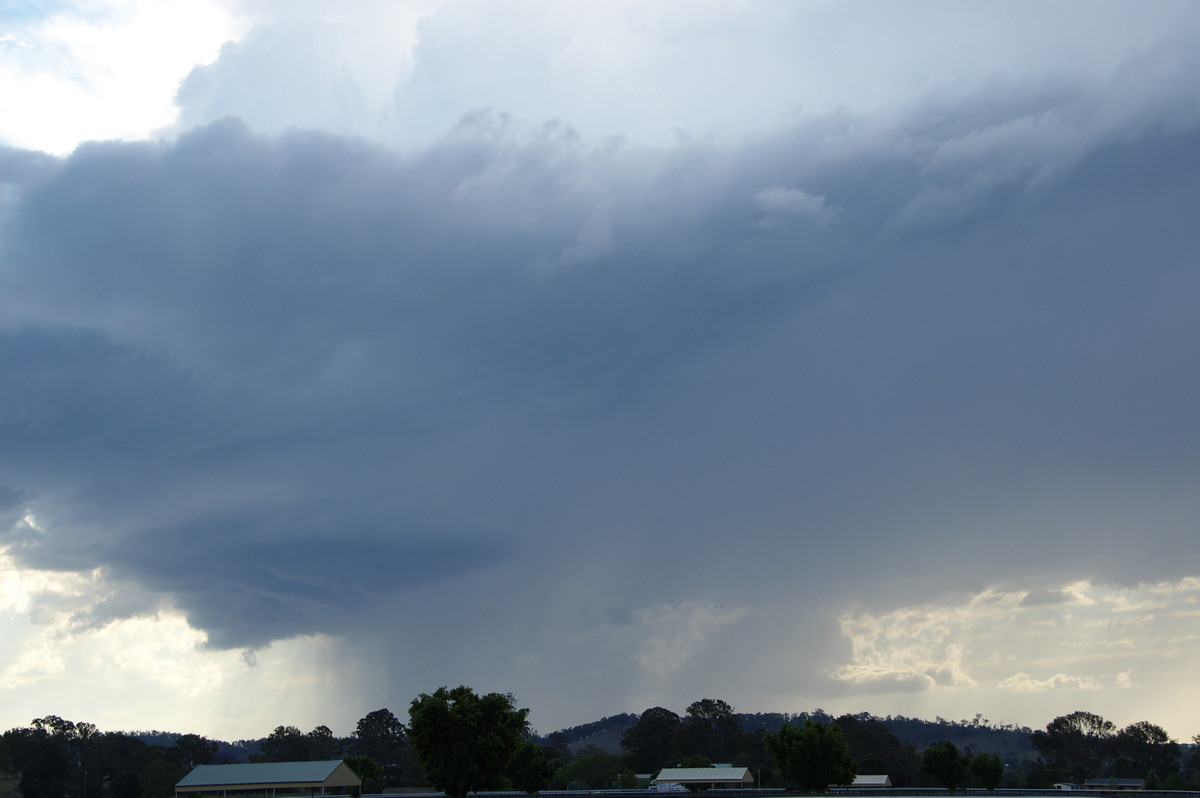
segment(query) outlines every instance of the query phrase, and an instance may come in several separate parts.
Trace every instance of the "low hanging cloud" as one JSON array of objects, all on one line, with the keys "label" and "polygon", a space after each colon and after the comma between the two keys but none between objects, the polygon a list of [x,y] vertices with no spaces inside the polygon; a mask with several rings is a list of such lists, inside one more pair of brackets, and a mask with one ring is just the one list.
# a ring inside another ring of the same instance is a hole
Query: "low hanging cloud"
[{"label": "low hanging cloud", "polygon": [[772,186],[755,193],[755,200],[766,215],[758,220],[758,226],[767,229],[799,221],[818,223],[825,221],[832,215],[833,210],[827,207],[824,196],[810,194],[800,189]]},{"label": "low hanging cloud", "polygon": [[[1073,690],[1100,690],[1107,687],[1101,680],[1058,673],[1044,679],[1037,679],[1022,671],[998,683],[1000,688],[1017,692],[1039,692],[1068,689]],[[1118,673],[1118,679],[1115,684],[1119,684],[1119,678],[1123,675]],[[1107,685],[1110,689],[1114,685]]]},{"label": "low hanging cloud", "polygon": [[745,615],[746,609],[696,602],[676,602],[663,607],[641,610],[635,613],[633,627],[626,631],[627,643],[637,652],[636,659],[641,666],[659,675],[668,674],[677,670],[684,662],[710,644],[710,637],[724,627],[735,623]]}]

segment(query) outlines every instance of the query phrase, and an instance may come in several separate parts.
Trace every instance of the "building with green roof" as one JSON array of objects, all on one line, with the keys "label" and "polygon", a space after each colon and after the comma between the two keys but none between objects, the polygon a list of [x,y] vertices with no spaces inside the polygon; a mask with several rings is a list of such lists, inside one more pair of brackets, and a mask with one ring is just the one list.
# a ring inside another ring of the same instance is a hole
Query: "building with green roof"
[{"label": "building with green roof", "polygon": [[361,779],[341,760],[322,761],[205,765],[197,766],[175,785],[176,798],[245,798],[263,797],[345,795],[361,789]]}]

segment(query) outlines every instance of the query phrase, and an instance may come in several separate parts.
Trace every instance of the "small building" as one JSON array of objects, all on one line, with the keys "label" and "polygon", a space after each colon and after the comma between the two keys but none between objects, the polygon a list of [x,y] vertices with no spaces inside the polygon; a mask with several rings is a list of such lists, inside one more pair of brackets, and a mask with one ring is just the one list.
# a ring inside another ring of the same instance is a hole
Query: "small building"
[{"label": "small building", "polygon": [[893,786],[888,775],[883,774],[881,775],[856,775],[851,785],[852,788],[890,788]]},{"label": "small building", "polygon": [[719,787],[735,788],[754,784],[754,779],[748,767],[726,767],[668,768],[662,769],[653,781],[652,785],[676,784],[711,789]]},{"label": "small building", "polygon": [[175,785],[175,798],[275,798],[283,796],[303,796],[346,795],[354,788],[361,790],[361,779],[341,759],[321,761],[208,765],[198,765]]},{"label": "small building", "polygon": [[1136,778],[1101,778],[1097,779],[1087,779],[1082,787],[1086,790],[1115,790],[1119,791],[1132,790],[1145,790],[1145,780]]}]

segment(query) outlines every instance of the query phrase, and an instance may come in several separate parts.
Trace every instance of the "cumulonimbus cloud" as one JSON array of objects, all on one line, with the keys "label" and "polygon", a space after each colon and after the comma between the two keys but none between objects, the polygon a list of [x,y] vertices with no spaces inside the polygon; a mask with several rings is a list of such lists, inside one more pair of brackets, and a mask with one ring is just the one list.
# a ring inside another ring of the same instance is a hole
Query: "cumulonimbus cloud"
[{"label": "cumulonimbus cloud", "polygon": [[[1091,578],[1178,581],[1194,574],[1196,419],[1196,143],[1194,51],[1133,60],[1109,81],[1082,81],[951,94],[880,117],[845,110],[803,117],[738,140],[689,138],[658,146],[593,136],[564,121],[519,120],[501,108],[470,113],[434,142],[408,148],[306,128],[265,134],[232,117],[192,128],[170,141],[86,144],[64,159],[8,151],[0,232],[0,435],[4,544],[19,567],[91,574],[142,586],[143,607],[109,605],[77,617],[90,630],[163,604],[178,608],[215,648],[257,648],[301,635],[397,631],[470,627],[497,670],[534,681],[586,658],[581,647],[529,674],[513,663],[522,644],[554,648],[530,628],[576,616],[546,602],[638,610],[678,600],[693,611],[647,617],[669,646],[649,649],[646,671],[701,674],[716,631],[733,651],[761,605],[796,617],[795,694],[822,686],[843,601],[878,607],[848,620],[854,651],[839,673],[844,688],[969,690],[1027,672],[1036,680],[1101,677],[1039,660],[982,664],[973,658],[985,602],[929,608],[930,597],[965,590],[1047,626],[1094,611],[1058,591]],[[476,622],[500,597],[530,608],[531,621],[503,632]],[[1018,572],[1041,588],[977,594]],[[1159,77],[1149,100],[1132,88]]]}]

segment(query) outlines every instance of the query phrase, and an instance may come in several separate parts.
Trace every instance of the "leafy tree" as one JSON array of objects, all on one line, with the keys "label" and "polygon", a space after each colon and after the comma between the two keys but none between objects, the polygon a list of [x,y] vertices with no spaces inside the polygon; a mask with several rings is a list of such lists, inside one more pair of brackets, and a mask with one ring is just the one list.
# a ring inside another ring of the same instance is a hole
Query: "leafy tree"
[{"label": "leafy tree", "polygon": [[141,776],[145,798],[172,798],[175,785],[182,776],[178,768],[172,763],[164,759],[158,759],[149,763],[145,768]]},{"label": "leafy tree", "polygon": [[369,756],[383,767],[383,782],[386,787],[418,786],[425,783],[424,775],[410,744],[403,724],[389,709],[382,708],[368,714],[358,721],[354,735],[349,741],[349,753]]},{"label": "leafy tree", "polygon": [[410,705],[409,739],[433,787],[444,790],[449,798],[465,798],[466,793],[501,786],[519,743],[528,732],[527,709],[517,709],[513,696],[493,693],[480,696],[465,685],[451,689],[442,687],[431,694],[420,694]]},{"label": "leafy tree", "polygon": [[692,703],[687,709],[687,719],[692,722],[701,722],[716,728],[733,722],[733,707],[723,700],[705,698]]},{"label": "leafy tree", "polygon": [[342,761],[362,780],[362,786],[360,792],[374,793],[379,791],[383,784],[382,777],[382,767],[373,759],[366,755],[357,754],[344,756]]},{"label": "leafy tree", "polygon": [[811,791],[827,789],[831,785],[847,785],[852,783],[857,768],[840,728],[833,724],[822,724],[808,719],[800,729],[789,723],[782,726],[777,734],[767,733],[765,740],[767,749],[778,768],[783,781],[788,787]]},{"label": "leafy tree", "polygon": [[967,760],[968,769],[982,787],[990,791],[995,790],[1000,784],[1004,776],[1004,764],[1000,757],[993,754],[980,753],[972,756]]},{"label": "leafy tree", "polygon": [[15,729],[7,733],[8,743],[13,753],[13,765],[21,774],[19,788],[23,798],[60,798],[67,793],[68,778],[73,776],[73,765],[70,750],[65,741],[40,729]]},{"label": "leafy tree", "polygon": [[844,715],[834,721],[842,731],[849,746],[852,757],[857,761],[858,772],[866,774],[888,774],[896,787],[922,786],[923,780],[920,768],[920,758],[913,744],[901,742],[882,722],[862,712],[860,716]]},{"label": "leafy tree", "polygon": [[510,766],[509,777],[513,787],[530,795],[536,794],[549,785],[553,771],[542,747],[528,740],[522,740],[519,744]]},{"label": "leafy tree", "polygon": [[[13,766],[22,773],[19,786],[23,798],[60,798],[78,793],[81,784],[81,742],[76,724],[53,715],[32,720],[30,727],[13,729],[4,735],[12,755]],[[95,727],[84,723],[84,733],[93,736]]]},{"label": "leafy tree", "polygon": [[728,760],[739,746],[740,727],[733,713],[733,707],[723,700],[705,698],[690,704],[674,739],[674,749],[685,754],[699,754],[707,757],[711,760],[722,761]]},{"label": "leafy tree", "polygon": [[250,757],[253,761],[272,762],[313,761],[341,759],[344,746],[343,741],[335,736],[327,726],[319,725],[306,735],[296,726],[277,726],[261,744],[259,755]]},{"label": "leafy tree", "polygon": [[98,796],[109,798],[145,798],[142,773],[148,761],[165,758],[166,748],[146,746],[141,740],[117,733],[102,733],[91,723],[75,723],[53,715],[35,719],[28,727],[12,729],[4,733],[3,740],[12,757],[11,766],[21,773],[20,790],[25,798],[78,798]]},{"label": "leafy tree", "polygon": [[1039,757],[1036,761],[1023,763],[1023,771],[1019,786],[1027,788],[1040,789],[1048,789],[1061,778],[1059,772],[1053,768],[1043,759]]},{"label": "leafy tree", "polygon": [[1190,786],[1185,778],[1180,773],[1175,772],[1166,777],[1159,786],[1161,790],[1172,791],[1186,791],[1190,789]]},{"label": "leafy tree", "polygon": [[30,726],[41,736],[48,736],[66,740],[76,738],[78,734],[76,724],[55,715],[49,715],[42,718],[33,719]]},{"label": "leafy tree", "polygon": [[398,718],[385,707],[368,714],[358,721],[350,746],[351,753],[368,756],[381,765],[396,764],[402,762],[408,751],[405,728]]},{"label": "leafy tree", "polygon": [[260,754],[253,758],[258,761],[271,762],[309,761],[309,746],[307,737],[297,726],[281,726],[276,727],[262,743],[260,747]]},{"label": "leafy tree", "polygon": [[1150,771],[1169,774],[1178,771],[1180,748],[1161,727],[1146,721],[1142,721],[1130,725],[1117,732],[1111,740],[1111,748],[1118,761],[1123,760],[1122,773],[1114,763],[1114,775],[1120,778],[1146,778]]},{"label": "leafy tree", "polygon": [[682,724],[681,718],[675,713],[662,707],[653,707],[644,711],[636,723],[626,729],[621,739],[621,747],[631,768],[637,772],[653,772],[673,761],[672,746]]},{"label": "leafy tree", "polygon": [[195,734],[186,734],[176,738],[173,754],[173,760],[182,773],[186,774],[198,765],[209,764],[218,751],[218,743]]},{"label": "leafy tree", "polygon": [[951,741],[947,740],[930,745],[923,753],[921,759],[921,768],[940,784],[947,789],[952,790],[963,786],[966,780],[967,772],[967,759]]},{"label": "leafy tree", "polygon": [[1200,734],[1192,735],[1190,749],[1186,755],[1182,757],[1182,774],[1189,782],[1191,788],[1200,783]]},{"label": "leafy tree", "polygon": [[1061,776],[1080,783],[1090,776],[1097,776],[1105,771],[1105,761],[1111,739],[1115,731],[1114,725],[1100,716],[1089,712],[1078,711],[1057,717],[1048,724],[1046,730],[1033,732],[1032,742],[1047,763]]},{"label": "leafy tree", "polygon": [[123,770],[111,778],[109,785],[109,798],[142,798],[143,790],[141,774],[131,770]]},{"label": "leafy tree", "polygon": [[89,749],[86,759],[87,785],[85,794],[90,798],[103,795],[107,798],[142,798],[142,789],[140,773],[145,761],[143,752],[149,747],[141,740],[124,734],[108,732],[98,736],[87,744]]},{"label": "leafy tree", "polygon": [[171,748],[158,745],[144,745],[128,754],[124,762],[124,768],[130,770],[141,773],[150,762],[160,759],[171,761]]},{"label": "leafy tree", "polygon": [[778,784],[779,780],[775,775],[775,770],[773,762],[767,750],[765,741],[767,730],[759,728],[751,732],[742,732],[740,739],[740,748],[736,755],[730,759],[732,765],[749,767],[754,775],[758,786],[762,786],[766,784]]},{"label": "leafy tree", "polygon": [[544,747],[546,757],[549,762],[556,767],[560,767],[570,763],[573,758],[566,736],[562,731],[557,731],[548,735]]},{"label": "leafy tree", "polygon": [[557,776],[556,781],[567,784],[586,785],[583,789],[607,789],[637,781],[633,773],[620,756],[602,750],[594,746],[588,746]]},{"label": "leafy tree", "polygon": [[306,735],[308,744],[307,759],[311,761],[333,760],[341,758],[344,746],[342,740],[336,737],[326,725],[319,725]]}]

